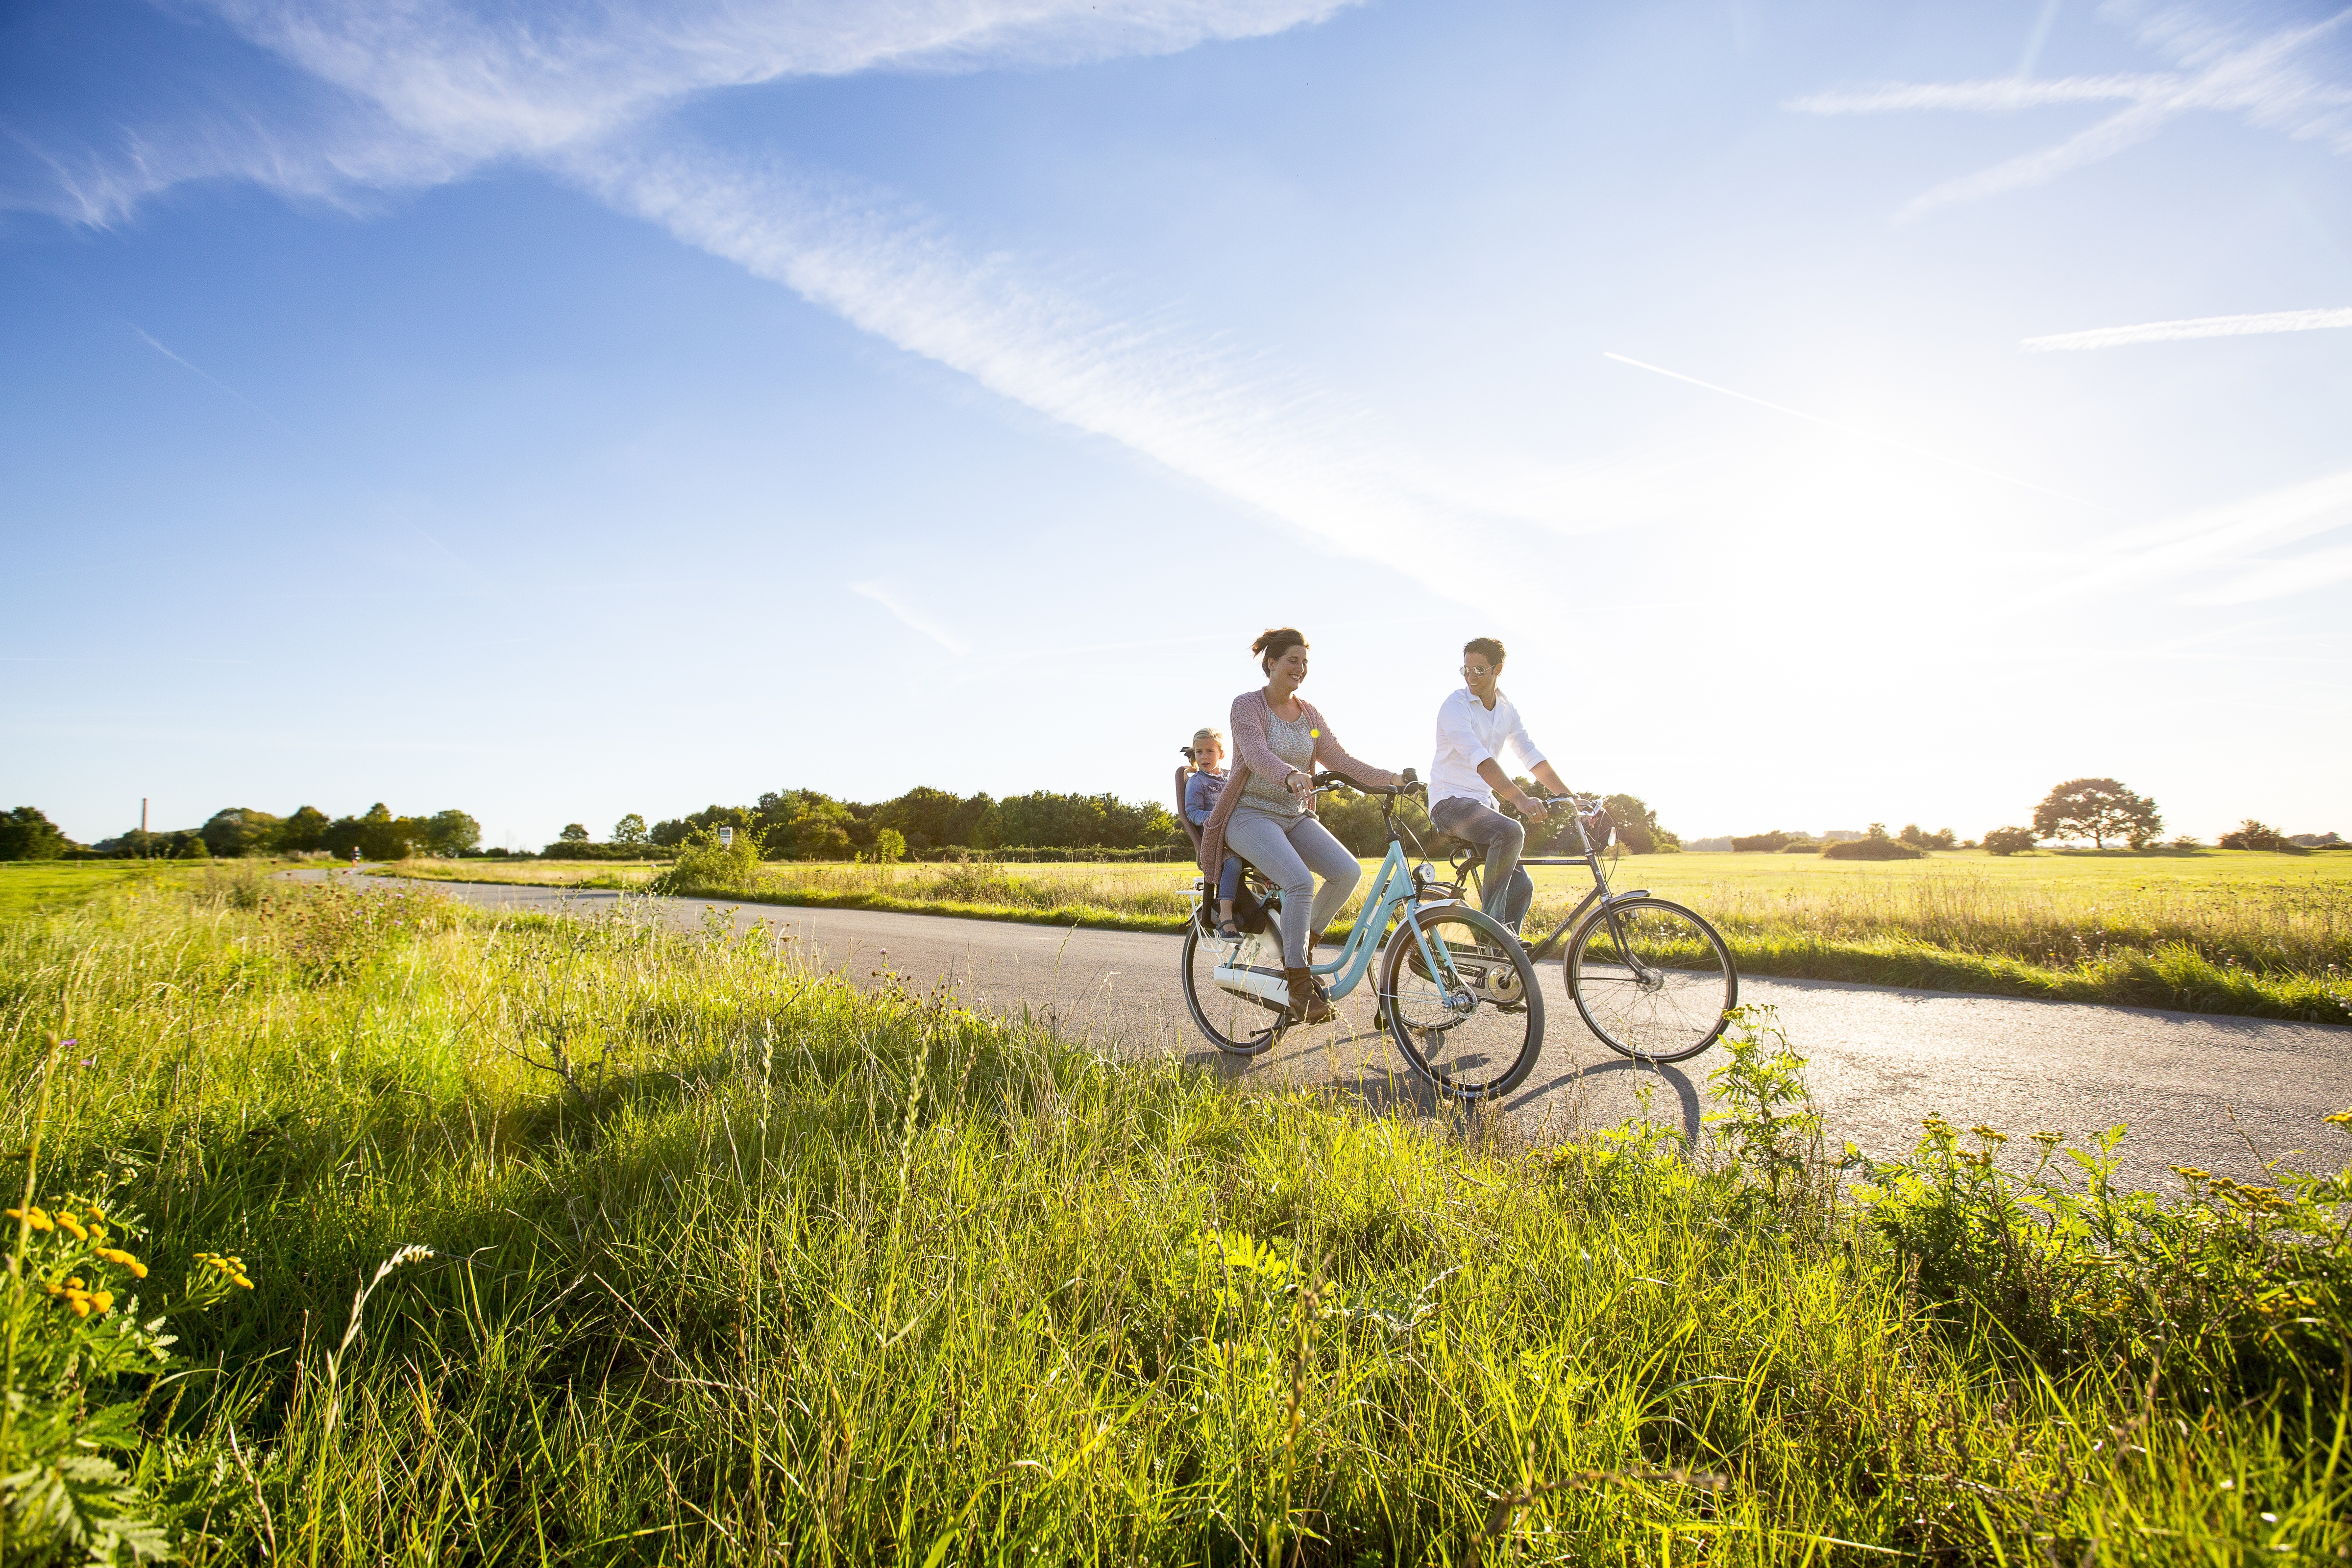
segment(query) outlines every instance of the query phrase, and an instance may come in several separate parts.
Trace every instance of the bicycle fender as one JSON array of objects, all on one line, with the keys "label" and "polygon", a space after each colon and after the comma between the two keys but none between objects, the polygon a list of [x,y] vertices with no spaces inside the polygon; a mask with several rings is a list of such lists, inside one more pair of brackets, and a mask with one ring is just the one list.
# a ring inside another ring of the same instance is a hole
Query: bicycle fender
[{"label": "bicycle fender", "polygon": [[1648,889],[1642,889],[1615,893],[1604,901],[1608,906],[1633,900],[1647,898],[1653,896]]}]

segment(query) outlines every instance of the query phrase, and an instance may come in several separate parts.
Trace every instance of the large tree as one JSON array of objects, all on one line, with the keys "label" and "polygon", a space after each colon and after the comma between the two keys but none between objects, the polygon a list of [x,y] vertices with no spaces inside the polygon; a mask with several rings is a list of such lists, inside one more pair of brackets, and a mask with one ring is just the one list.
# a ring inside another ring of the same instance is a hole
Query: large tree
[{"label": "large tree", "polygon": [[71,846],[64,834],[38,809],[26,805],[0,815],[0,860],[34,860],[56,858]]},{"label": "large tree", "polygon": [[274,846],[282,820],[272,815],[246,807],[219,810],[198,830],[213,856],[232,858],[264,853]]},{"label": "large tree", "polygon": [[2102,849],[2109,838],[2123,840],[2137,849],[2154,840],[2161,831],[2162,820],[2154,800],[2139,795],[2113,778],[2078,778],[2057,785],[2035,810],[2032,825],[2037,836],[2043,838],[2091,838]]}]

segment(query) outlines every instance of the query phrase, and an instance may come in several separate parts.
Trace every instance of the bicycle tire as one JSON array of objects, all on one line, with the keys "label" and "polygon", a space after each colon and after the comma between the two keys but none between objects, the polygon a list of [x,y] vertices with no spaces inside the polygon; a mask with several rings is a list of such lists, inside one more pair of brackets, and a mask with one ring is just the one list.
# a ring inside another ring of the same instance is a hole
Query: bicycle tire
[{"label": "bicycle tire", "polygon": [[1643,897],[1615,901],[1591,912],[1572,934],[1561,959],[1567,988],[1585,1023],[1602,1042],[1625,1057],[1646,1063],[1675,1063],[1701,1054],[1720,1037],[1738,1001],[1738,975],[1728,945],[1705,919],[1685,907],[1662,899]]},{"label": "bicycle tire", "polygon": [[[1517,1088],[1531,1072],[1542,1049],[1545,1002],[1538,977],[1519,940],[1499,922],[1466,905],[1449,904],[1414,910],[1408,917],[1430,942],[1444,942],[1465,977],[1493,975],[1469,995],[1467,1007],[1445,1000],[1442,989],[1423,968],[1412,933],[1402,920],[1390,935],[1379,1000],[1392,1038],[1412,1068],[1445,1097],[1466,1103],[1496,1099]],[[1506,1012],[1502,996],[1518,1002],[1522,1010]],[[1508,965],[1509,978],[1493,974],[1496,964]]]},{"label": "bicycle tire", "polygon": [[[1240,1057],[1253,1057],[1266,1051],[1287,1026],[1288,1015],[1271,1012],[1255,1004],[1227,993],[1216,985],[1212,973],[1223,956],[1225,944],[1213,936],[1205,936],[1197,921],[1189,923],[1180,960],[1180,976],[1187,1005],[1198,1027],[1222,1053]],[[1262,1029],[1248,1026],[1264,1020]]]}]

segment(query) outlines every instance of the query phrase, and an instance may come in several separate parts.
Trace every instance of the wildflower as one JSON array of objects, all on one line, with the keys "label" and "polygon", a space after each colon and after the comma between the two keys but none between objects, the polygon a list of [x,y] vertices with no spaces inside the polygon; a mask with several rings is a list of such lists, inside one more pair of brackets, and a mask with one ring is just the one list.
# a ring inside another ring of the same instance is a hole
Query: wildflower
[{"label": "wildflower", "polygon": [[2326,1122],[2342,1126],[2352,1126],[2352,1108],[2347,1110],[2328,1115],[2324,1119]]},{"label": "wildflower", "polygon": [[114,1298],[112,1292],[102,1289],[90,1293],[89,1299],[98,1312],[103,1315],[112,1311]]},{"label": "wildflower", "polygon": [[25,1223],[34,1231],[47,1231],[55,1228],[51,1217],[36,1205],[26,1209],[10,1208],[5,1211],[6,1217]]},{"label": "wildflower", "polygon": [[89,1233],[71,1211],[59,1210],[54,1217],[58,1226],[72,1234],[78,1241],[89,1241]]},{"label": "wildflower", "polygon": [[2004,1142],[2008,1141],[2007,1135],[1981,1123],[1971,1127],[1969,1131],[1972,1136],[1994,1142]]},{"label": "wildflower", "polygon": [[95,1249],[95,1257],[127,1269],[137,1279],[145,1279],[149,1270],[139,1259],[126,1251],[117,1248],[102,1247]]}]

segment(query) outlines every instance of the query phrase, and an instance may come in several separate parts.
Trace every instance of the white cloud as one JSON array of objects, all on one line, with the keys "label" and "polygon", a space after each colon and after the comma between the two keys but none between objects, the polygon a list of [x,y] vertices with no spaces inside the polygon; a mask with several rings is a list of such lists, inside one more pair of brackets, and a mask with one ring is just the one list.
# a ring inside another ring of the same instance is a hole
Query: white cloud
[{"label": "white cloud", "polygon": [[2352,525],[2352,470],[2347,470],[2111,537],[2062,563],[2068,571],[2031,603],[2136,589],[2167,582],[2193,584],[2181,597],[2188,604],[2242,604],[2294,595],[2327,585],[2347,576],[2345,548],[2332,546],[2297,555],[2277,552]]},{"label": "white cloud", "polygon": [[2021,350],[2031,353],[2096,349],[2145,342],[2226,336],[2265,334],[2352,327],[2352,309],[2326,309],[2244,314],[2170,321],[2035,337],[2021,341]]},{"label": "white cloud", "polygon": [[1207,40],[1254,37],[1322,20],[1355,0],[898,0],[898,4],[743,5],[707,0],[682,12],[630,0],[549,20],[445,0],[298,6],[283,0],[210,0],[230,23],[341,95],[313,105],[316,142],[250,121],[77,175],[71,205],[88,221],[104,221],[183,173],[232,174],[311,196],[448,179],[502,158],[547,169],[611,203],[1041,414],[1115,443],[1339,549],[1388,563],[1454,595],[1487,600],[1514,589],[1444,565],[1454,546],[1490,546],[1528,527],[1582,532],[1679,514],[1720,460],[1679,450],[1582,466],[1492,457],[1450,463],[1414,450],[1363,411],[1160,309],[1126,306],[1022,257],[967,253],[920,211],[842,179],[677,144],[655,119],[686,96],[731,86],[877,68],[943,70],[1181,49]]},{"label": "white cloud", "polygon": [[1489,461],[1473,468],[1444,464],[1415,450],[1369,415],[1162,311],[1125,310],[1016,256],[967,254],[920,212],[846,183],[685,149],[634,155],[600,148],[569,163],[572,176],[614,205],[660,224],[679,238],[789,288],[893,344],[967,374],[990,390],[1085,432],[1109,439],[1245,506],[1294,525],[1333,548],[1386,563],[1456,595],[1486,599],[1510,587],[1446,564],[1447,550],[1498,543],[1528,528],[1581,531],[1644,520],[1688,493],[1696,465],[1685,454],[1582,467]]},{"label": "white cloud", "polygon": [[2320,20],[2250,37],[2179,8],[2146,11],[2132,5],[2109,5],[2109,14],[2133,22],[2142,41],[2174,58],[2184,68],[2179,72],[2033,80],[2023,77],[1934,84],[1893,84],[1867,89],[1817,94],[1790,101],[1789,110],[1821,114],[1872,113],[1927,109],[2007,112],[2052,104],[2122,100],[2127,107],[2068,138],[1936,187],[1907,202],[1900,215],[1909,218],[1945,206],[2043,184],[2145,141],[2175,116],[2196,110],[2237,112],[2254,124],[2352,153],[2352,88],[2329,78],[2316,56],[2344,27],[2352,7]]},{"label": "white cloud", "polygon": [[1360,0],[630,0],[542,10],[460,0],[195,0],[245,37],[296,67],[304,76],[268,106],[221,100],[209,84],[174,84],[175,121],[110,125],[98,143],[70,143],[10,132],[49,187],[9,198],[89,224],[116,223],[154,193],[190,180],[236,177],[299,196],[352,204],[373,190],[437,184],[500,161],[538,159],[644,126],[689,97],[723,88],[880,69],[945,72],[1174,52],[1213,41],[1255,37],[1318,22]]}]

